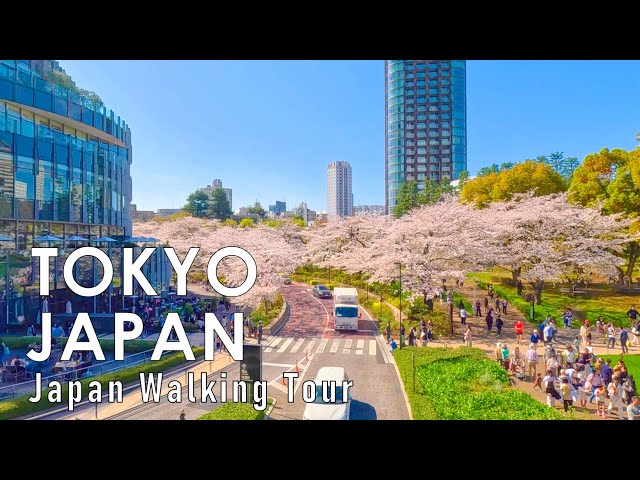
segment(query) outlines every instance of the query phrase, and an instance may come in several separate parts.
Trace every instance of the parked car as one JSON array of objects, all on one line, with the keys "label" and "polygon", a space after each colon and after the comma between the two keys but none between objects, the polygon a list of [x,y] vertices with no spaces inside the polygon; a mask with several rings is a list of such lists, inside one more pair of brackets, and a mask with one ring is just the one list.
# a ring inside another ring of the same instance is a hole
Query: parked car
[{"label": "parked car", "polygon": [[[345,369],[341,367],[321,367],[315,379],[316,389],[316,395],[314,401],[306,404],[305,410],[303,416],[303,420],[349,420],[350,416],[351,396],[350,391],[345,402],[343,398],[343,390],[344,382],[349,382]],[[329,402],[325,402],[323,398],[323,382],[336,382],[334,401]]]},{"label": "parked car", "polygon": [[314,286],[314,288],[313,292],[316,297],[321,298],[331,298],[332,294],[330,290],[325,285],[319,284]]},{"label": "parked car", "polygon": [[290,277],[288,276],[286,276],[282,279],[284,280],[284,284],[286,285],[290,285],[292,282]]}]

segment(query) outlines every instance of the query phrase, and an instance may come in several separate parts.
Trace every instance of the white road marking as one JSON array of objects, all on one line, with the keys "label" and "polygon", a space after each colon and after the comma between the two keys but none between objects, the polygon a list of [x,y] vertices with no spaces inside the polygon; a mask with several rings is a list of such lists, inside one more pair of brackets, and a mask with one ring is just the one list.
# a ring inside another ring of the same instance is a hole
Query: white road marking
[{"label": "white road marking", "polygon": [[287,368],[291,368],[295,366],[291,364],[283,364],[277,363],[263,362],[262,365],[265,366],[280,367]]},{"label": "white road marking", "polygon": [[275,381],[270,384],[270,385],[276,388],[284,393],[288,393],[288,390],[286,385],[282,385],[279,381]]},{"label": "white road marking", "polygon": [[290,353],[295,353],[299,350],[303,343],[304,343],[305,339],[298,339],[290,351]]},{"label": "white road marking", "polygon": [[278,351],[278,353],[282,353],[286,351],[286,350],[293,341],[295,339],[291,338],[287,338],[280,348],[276,351]]},{"label": "white road marking", "polygon": [[370,340],[369,343],[369,355],[374,356],[376,355],[376,340]]},{"label": "white road marking", "polygon": [[273,349],[275,347],[281,342],[282,338],[283,337],[278,337],[268,346]]},{"label": "white road marking", "polygon": [[358,339],[357,342],[357,349],[363,349],[364,347],[364,340],[362,339]]},{"label": "white road marking", "polygon": [[314,339],[312,339],[309,344],[308,343],[304,350],[307,354],[311,354],[312,352],[312,350],[316,340]]},{"label": "white road marking", "polygon": [[344,349],[350,349],[352,345],[352,339],[347,339],[345,340]]},{"label": "white road marking", "polygon": [[351,350],[349,349],[345,349],[347,348],[343,349],[342,353],[343,355],[347,355],[350,354]]},{"label": "white road marking", "polygon": [[335,341],[334,339],[330,348],[330,353],[335,353],[337,352],[340,341],[341,340],[337,339]]},{"label": "white road marking", "polygon": [[363,355],[363,350],[356,350],[356,355]]},{"label": "white road marking", "polygon": [[329,339],[322,339],[316,352],[317,353],[323,353],[327,344],[328,340]]}]

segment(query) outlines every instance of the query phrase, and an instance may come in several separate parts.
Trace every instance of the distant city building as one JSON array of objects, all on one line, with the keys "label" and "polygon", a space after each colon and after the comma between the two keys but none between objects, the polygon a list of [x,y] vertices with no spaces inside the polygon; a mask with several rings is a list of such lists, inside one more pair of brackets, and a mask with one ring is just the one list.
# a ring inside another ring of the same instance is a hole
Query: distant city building
[{"label": "distant city building", "polygon": [[212,198],[213,191],[219,188],[223,189],[225,193],[230,206],[233,212],[232,197],[232,189],[228,188],[223,188],[221,179],[214,179],[211,185],[208,185],[205,187],[198,188],[197,191],[204,192],[208,197],[210,201]]},{"label": "distant city building", "polygon": [[156,213],[156,216],[168,216],[182,211],[182,209],[177,209],[171,208],[173,209],[158,209]]},{"label": "distant city building", "polygon": [[301,217],[307,225],[317,220],[317,212],[309,209],[306,202],[302,202],[298,207],[294,208],[292,212],[294,216]]},{"label": "distant city building", "polygon": [[447,181],[457,179],[462,171],[467,170],[466,99],[466,60],[385,60],[385,106],[386,124],[385,147],[385,205],[389,214],[396,205],[398,193],[403,183],[414,180],[418,182],[418,188],[423,189],[426,181]]},{"label": "distant city building", "polygon": [[282,201],[277,201],[276,200],[275,205],[270,205],[269,208],[269,212],[273,213],[274,215],[278,215],[282,214],[287,211],[286,210],[286,202]]},{"label": "distant city building", "polygon": [[384,215],[386,212],[384,205],[359,205],[353,207],[354,214],[369,214]]},{"label": "distant city building", "polygon": [[327,171],[327,212],[330,217],[338,217],[353,216],[352,173],[351,165],[345,161],[337,161],[329,164]]},{"label": "distant city building", "polygon": [[137,204],[130,204],[131,216],[133,221],[146,221],[150,219],[154,218],[156,212],[152,211],[137,210]]}]

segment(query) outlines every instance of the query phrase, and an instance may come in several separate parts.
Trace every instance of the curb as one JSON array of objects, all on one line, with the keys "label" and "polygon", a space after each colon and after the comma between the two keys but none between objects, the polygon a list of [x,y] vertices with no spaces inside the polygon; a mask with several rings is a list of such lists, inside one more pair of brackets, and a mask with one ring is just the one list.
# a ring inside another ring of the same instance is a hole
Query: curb
[{"label": "curb", "polygon": [[287,301],[283,297],[283,309],[279,318],[271,324],[263,329],[263,335],[275,335],[287,324],[290,317],[290,307]]},{"label": "curb", "polygon": [[276,398],[270,397],[272,399],[272,403],[270,407],[265,414],[263,418],[263,420],[271,420],[270,415],[274,408],[277,402]]}]

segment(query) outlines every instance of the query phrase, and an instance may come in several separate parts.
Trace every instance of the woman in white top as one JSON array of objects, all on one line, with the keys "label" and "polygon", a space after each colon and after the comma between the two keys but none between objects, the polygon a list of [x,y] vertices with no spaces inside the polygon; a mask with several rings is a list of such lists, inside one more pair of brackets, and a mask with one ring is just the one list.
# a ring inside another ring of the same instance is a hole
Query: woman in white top
[{"label": "woman in white top", "polygon": [[610,415],[613,410],[616,406],[618,410],[618,416],[621,420],[624,418],[622,413],[624,408],[624,405],[622,400],[619,382],[619,379],[616,375],[611,383],[610,382],[607,388],[607,391],[609,395],[609,405],[607,410]]},{"label": "woman in white top", "polygon": [[557,375],[558,369],[559,364],[558,363],[557,357],[551,357],[547,360],[546,364],[546,368],[552,372],[554,376]]},{"label": "woman in white top", "polygon": [[583,324],[580,329],[580,336],[582,340],[582,344],[585,346],[589,345],[588,344],[588,339],[587,337],[589,329],[583,322]]}]

